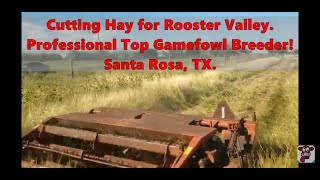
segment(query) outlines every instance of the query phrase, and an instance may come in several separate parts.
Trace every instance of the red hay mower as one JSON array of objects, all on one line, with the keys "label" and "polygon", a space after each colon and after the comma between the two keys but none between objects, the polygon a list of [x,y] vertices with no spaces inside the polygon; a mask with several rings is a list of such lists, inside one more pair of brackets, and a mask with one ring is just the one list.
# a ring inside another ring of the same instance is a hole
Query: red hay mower
[{"label": "red hay mower", "polygon": [[214,116],[210,118],[201,118],[193,116],[170,113],[164,113],[147,111],[131,110],[116,108],[99,108],[93,109],[88,113],[73,113],[52,117],[37,126],[29,133],[22,138],[22,167],[82,167],[86,168],[97,167],[140,168],[235,168],[249,167],[248,165],[255,135],[256,119],[254,114],[253,118],[249,121],[242,118],[236,118],[227,104],[223,102],[219,104]]}]

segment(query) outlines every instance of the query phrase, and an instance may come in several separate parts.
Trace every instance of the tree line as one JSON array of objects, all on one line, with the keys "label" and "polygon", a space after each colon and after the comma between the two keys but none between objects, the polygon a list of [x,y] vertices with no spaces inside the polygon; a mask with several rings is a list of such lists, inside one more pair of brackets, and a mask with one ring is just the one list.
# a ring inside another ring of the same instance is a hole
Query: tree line
[{"label": "tree line", "polygon": [[[175,50],[158,52],[157,50],[151,49],[148,50],[143,53],[136,52],[130,51],[116,51],[112,52],[108,51],[97,51],[93,52],[75,51],[69,52],[64,58],[61,54],[55,53],[38,53],[40,54],[24,53],[22,55],[22,60],[33,61],[38,61],[61,60],[66,60],[70,59],[75,60],[103,60],[107,58],[111,58],[115,60],[128,60],[135,59],[137,60],[153,58],[165,59],[186,58],[206,57],[219,56],[236,56],[242,54],[250,55],[253,52],[246,50],[238,51],[234,51],[229,48],[226,50],[213,50],[209,51],[191,50],[184,51],[180,50]],[[269,54],[283,54],[288,53],[288,51],[268,51]],[[298,49],[293,52],[298,53]]]}]

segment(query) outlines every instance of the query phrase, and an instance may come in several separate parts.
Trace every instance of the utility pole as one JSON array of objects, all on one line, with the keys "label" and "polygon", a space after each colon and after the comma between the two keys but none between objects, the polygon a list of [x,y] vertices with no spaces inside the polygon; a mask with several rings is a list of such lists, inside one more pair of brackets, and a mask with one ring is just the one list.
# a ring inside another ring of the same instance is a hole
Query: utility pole
[{"label": "utility pole", "polygon": [[[275,12],[274,20],[275,24],[274,23],[273,37],[274,40],[277,41],[277,33],[278,31],[277,30],[278,26],[277,28],[278,23],[277,12]],[[279,56],[279,51],[276,51],[276,56]]]},{"label": "utility pole", "polygon": [[73,63],[72,57],[71,56],[70,61],[71,75],[72,79],[74,76]]}]

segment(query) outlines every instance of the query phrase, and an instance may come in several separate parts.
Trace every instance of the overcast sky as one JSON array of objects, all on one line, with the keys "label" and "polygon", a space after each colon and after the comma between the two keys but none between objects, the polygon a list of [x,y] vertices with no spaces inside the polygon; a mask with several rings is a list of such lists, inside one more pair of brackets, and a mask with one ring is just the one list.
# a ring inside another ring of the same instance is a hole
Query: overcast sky
[{"label": "overcast sky", "polygon": [[[89,31],[51,31],[47,29],[46,24],[49,19],[56,19],[57,21],[64,22],[67,20],[76,20],[80,18],[84,21],[93,22],[101,22],[100,41],[109,41],[116,37],[118,41],[118,50],[121,50],[122,46],[120,39],[125,38],[129,38],[133,41],[146,41],[152,44],[155,39],[161,38],[167,41],[195,41],[196,38],[200,38],[204,41],[218,41],[224,38],[232,39],[237,38],[246,41],[266,41],[272,38],[279,41],[288,41],[291,37],[294,42],[293,47],[298,49],[298,13],[263,12],[249,13],[229,13],[225,12],[221,13],[201,12],[167,12],[163,13],[159,12],[132,13],[126,12],[122,13],[108,12],[109,13],[101,12],[74,12],[70,13],[62,12],[57,13],[55,12],[26,12],[22,14],[22,51],[27,53],[26,46],[28,37],[40,41],[47,41],[51,42],[54,38],[59,38],[59,41],[79,41],[84,38],[88,41],[98,41],[98,34],[93,34]],[[192,22],[203,20],[207,22],[215,22],[220,21],[221,25],[219,31],[163,31],[163,22],[167,17],[175,21]],[[233,19],[242,22],[244,18],[252,18],[254,22],[269,21],[274,30],[263,34],[258,31],[226,31],[224,19]],[[126,34],[121,31],[108,31],[104,30],[105,20],[116,18],[117,21],[131,21],[135,23],[131,34]],[[159,31],[138,31],[136,23],[141,17],[148,21],[160,21]],[[65,51],[61,52],[55,51],[64,55],[69,52]],[[35,53],[38,51],[27,51]]]}]

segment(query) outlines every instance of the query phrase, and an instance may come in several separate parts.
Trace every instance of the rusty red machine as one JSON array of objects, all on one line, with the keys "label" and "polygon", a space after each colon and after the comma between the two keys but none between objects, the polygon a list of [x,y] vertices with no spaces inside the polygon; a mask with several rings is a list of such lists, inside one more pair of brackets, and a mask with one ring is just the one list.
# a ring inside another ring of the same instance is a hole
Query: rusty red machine
[{"label": "rusty red machine", "polygon": [[88,113],[73,113],[52,117],[37,126],[29,133],[22,138],[22,167],[82,167],[86,168],[97,167],[140,168],[240,168],[249,166],[250,156],[255,136],[256,118],[254,113],[253,117],[249,120],[242,118],[236,118],[229,107],[226,102],[221,102],[218,106],[213,117],[207,118],[171,113],[167,113],[133,110],[117,108],[99,108],[93,109]]}]

